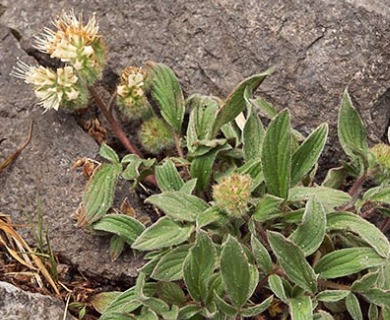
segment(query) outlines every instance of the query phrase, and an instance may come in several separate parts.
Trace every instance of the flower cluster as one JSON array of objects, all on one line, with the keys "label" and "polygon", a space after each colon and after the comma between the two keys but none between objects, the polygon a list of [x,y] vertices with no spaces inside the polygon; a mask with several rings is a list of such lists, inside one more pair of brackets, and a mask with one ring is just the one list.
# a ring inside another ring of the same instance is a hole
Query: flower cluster
[{"label": "flower cluster", "polygon": [[141,143],[146,150],[151,153],[157,154],[166,149],[174,145],[173,135],[171,130],[164,120],[153,115],[151,118],[143,122],[138,133],[138,137]]},{"label": "flower cluster", "polygon": [[117,105],[119,109],[126,118],[131,119],[137,119],[141,118],[147,114],[150,110],[150,109],[144,94],[144,83],[145,73],[142,69],[135,67],[128,67],[122,72],[120,83],[117,87]]},{"label": "flower cluster", "polygon": [[216,204],[220,209],[224,211],[230,216],[242,216],[247,211],[248,205],[251,200],[251,194],[250,187],[251,189],[252,180],[249,175],[244,175],[236,173],[226,177],[221,180],[219,184],[213,186],[213,198]]},{"label": "flower cluster", "polygon": [[370,152],[374,155],[376,163],[380,165],[383,169],[390,170],[390,146],[386,144],[382,143],[379,143],[371,148]]},{"label": "flower cluster", "polygon": [[60,59],[66,66],[53,70],[49,68],[30,66],[20,61],[17,66],[11,74],[22,79],[33,87],[35,95],[39,100],[38,104],[45,108],[45,111],[52,109],[58,110],[60,106],[72,110],[86,106],[88,98],[88,85],[92,85],[95,81],[101,78],[106,58],[106,48],[99,35],[96,20],[94,14],[89,20],[86,25],[83,24],[81,14],[78,19],[73,11],[69,13],[65,12],[52,23],[56,27],[56,31],[45,27],[43,34],[37,38],[37,43],[36,48],[41,51],[48,54],[53,58]]}]

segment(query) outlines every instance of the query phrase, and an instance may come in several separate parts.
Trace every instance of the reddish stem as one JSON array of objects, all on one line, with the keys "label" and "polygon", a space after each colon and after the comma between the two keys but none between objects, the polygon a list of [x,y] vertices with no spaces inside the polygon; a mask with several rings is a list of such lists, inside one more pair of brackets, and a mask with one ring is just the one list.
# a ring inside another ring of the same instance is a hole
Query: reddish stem
[{"label": "reddish stem", "polygon": [[348,192],[350,196],[354,197],[357,193],[362,184],[364,183],[367,177],[367,175],[366,173],[361,176],[361,177],[357,179]]}]

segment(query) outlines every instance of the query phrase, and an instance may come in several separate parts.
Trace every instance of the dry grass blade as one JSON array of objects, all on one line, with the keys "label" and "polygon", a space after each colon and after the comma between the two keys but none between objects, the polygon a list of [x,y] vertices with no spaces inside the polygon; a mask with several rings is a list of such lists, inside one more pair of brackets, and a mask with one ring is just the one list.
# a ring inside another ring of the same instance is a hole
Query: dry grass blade
[{"label": "dry grass blade", "polygon": [[[8,239],[7,243],[3,238],[0,237],[0,242],[15,259],[22,264],[32,270],[38,270],[43,276],[53,289],[57,295],[61,295],[56,284],[49,272],[40,258],[31,248],[17,232],[11,222],[8,216],[0,213],[0,232],[2,230]],[[22,253],[20,255],[16,250],[16,248]]]},{"label": "dry grass blade", "polygon": [[[0,164],[0,172],[1,172],[6,168],[14,161],[16,160],[16,159],[27,146],[30,142],[32,138],[33,128],[33,122],[34,121],[30,120],[29,131],[27,139],[25,143],[9,157],[4,161],[1,163]],[[2,142],[4,140],[3,138]]]}]

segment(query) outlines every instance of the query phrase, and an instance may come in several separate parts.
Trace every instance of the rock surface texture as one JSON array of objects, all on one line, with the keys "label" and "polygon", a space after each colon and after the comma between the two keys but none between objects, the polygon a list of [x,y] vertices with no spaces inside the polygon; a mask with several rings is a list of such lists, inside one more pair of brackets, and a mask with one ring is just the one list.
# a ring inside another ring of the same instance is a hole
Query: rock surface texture
[{"label": "rock surface texture", "polygon": [[5,320],[63,320],[61,319],[72,320],[76,319],[68,314],[64,319],[65,307],[63,303],[61,302],[40,294],[26,292],[6,282],[0,282],[0,319]]},{"label": "rock surface texture", "polygon": [[86,16],[95,11],[110,52],[108,73],[117,74],[127,65],[139,65],[148,60],[164,62],[174,69],[188,94],[197,92],[225,97],[234,86],[245,77],[262,71],[271,66],[276,66],[276,72],[264,82],[258,93],[274,104],[280,110],[288,106],[295,125],[304,132],[308,132],[323,122],[330,122],[332,137],[326,152],[329,160],[339,148],[334,140],[338,108],[343,91],[347,87],[368,128],[371,141],[379,141],[387,129],[390,113],[390,11],[387,0],[261,0],[247,0],[239,2],[232,0],[182,1],[136,0],[52,1],[0,0],[2,7],[0,38],[0,82],[0,138],[8,138],[1,146],[0,161],[22,143],[26,134],[29,116],[35,117],[36,124],[33,141],[13,165],[0,175],[0,210],[11,214],[19,221],[36,212],[36,199],[38,195],[45,222],[49,225],[53,249],[60,253],[84,272],[110,277],[135,274],[130,257],[115,263],[109,263],[107,242],[74,228],[70,215],[75,211],[80,200],[83,181],[79,174],[70,171],[71,161],[80,156],[94,156],[98,147],[77,125],[71,115],[52,112],[42,115],[26,85],[8,75],[18,56],[29,63],[34,60],[25,53],[32,53],[33,36],[63,9],[74,8],[77,13],[82,10]]}]

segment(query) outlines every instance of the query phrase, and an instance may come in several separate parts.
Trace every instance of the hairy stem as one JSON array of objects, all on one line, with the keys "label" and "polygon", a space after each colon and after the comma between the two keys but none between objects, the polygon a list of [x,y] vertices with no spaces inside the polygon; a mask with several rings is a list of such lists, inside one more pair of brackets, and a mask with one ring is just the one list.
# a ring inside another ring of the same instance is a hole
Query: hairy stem
[{"label": "hairy stem", "polygon": [[348,192],[352,197],[355,197],[360,188],[365,181],[367,177],[367,175],[365,172],[362,176],[357,179]]}]

